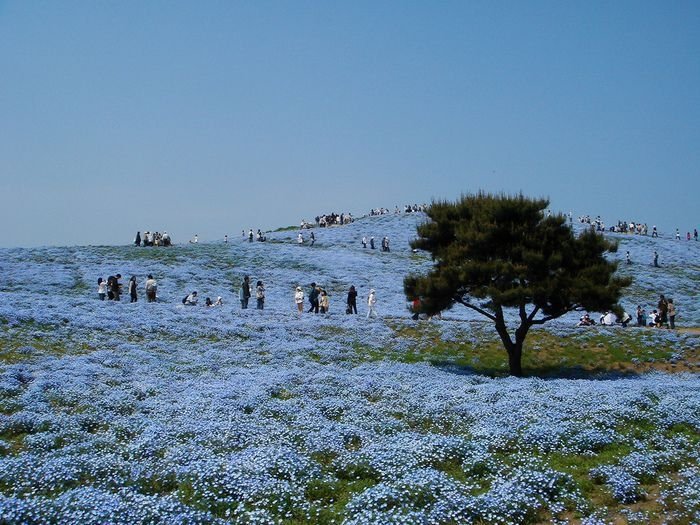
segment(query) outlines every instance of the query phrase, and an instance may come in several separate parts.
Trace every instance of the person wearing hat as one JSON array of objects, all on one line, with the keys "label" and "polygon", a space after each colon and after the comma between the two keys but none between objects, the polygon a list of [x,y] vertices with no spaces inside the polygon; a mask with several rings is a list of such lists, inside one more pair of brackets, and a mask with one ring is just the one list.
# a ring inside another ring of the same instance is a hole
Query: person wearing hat
[{"label": "person wearing hat", "polygon": [[369,293],[368,300],[367,302],[368,306],[367,318],[368,320],[370,316],[374,317],[378,317],[377,316],[375,309],[376,299],[376,294],[374,289],[371,289]]},{"label": "person wearing hat", "polygon": [[296,286],[295,297],[295,302],[297,306],[298,311],[301,315],[303,312],[304,292],[300,286]]}]

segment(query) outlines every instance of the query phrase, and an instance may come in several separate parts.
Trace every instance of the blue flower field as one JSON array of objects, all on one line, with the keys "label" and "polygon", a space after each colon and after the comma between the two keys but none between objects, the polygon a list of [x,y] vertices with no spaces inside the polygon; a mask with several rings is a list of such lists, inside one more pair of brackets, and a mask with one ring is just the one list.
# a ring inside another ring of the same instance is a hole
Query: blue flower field
[{"label": "blue flower field", "polygon": [[[700,523],[700,380],[698,376],[700,245],[693,241],[612,234],[619,242],[620,273],[634,275],[622,304],[631,315],[640,304],[650,313],[661,292],[676,300],[678,330],[629,327],[575,328],[580,312],[552,322],[531,334],[526,351],[536,365],[539,355],[560,358],[560,369],[535,370],[525,379],[515,379],[492,367],[480,368],[485,359],[506,358],[486,322],[458,306],[439,319],[412,321],[403,292],[403,276],[431,268],[431,258],[408,247],[423,213],[363,217],[350,225],[314,229],[317,243],[298,245],[296,228],[268,233],[266,243],[243,240],[149,249],[130,245],[0,250],[0,523],[15,524],[489,524],[555,523],[610,524]],[[98,300],[97,278],[121,273],[124,289],[133,274],[138,279],[138,302]],[[300,285],[308,297],[311,281],[323,286],[330,298],[329,314],[297,313],[294,290]],[[255,290],[248,309],[242,311],[237,293],[244,275],[265,282],[265,309],[255,309]],[[594,371],[579,367],[577,355],[600,360],[614,358],[625,365]],[[345,297],[351,284],[358,289],[358,315],[345,315]],[[158,302],[147,303],[143,287],[148,273],[158,280]],[[376,289],[378,318],[366,319],[368,290]],[[180,299],[197,289],[201,304],[185,307]],[[224,306],[204,308],[204,297],[220,297]],[[375,237],[377,249],[362,248],[361,237]],[[391,240],[391,253],[378,249],[384,235]],[[660,269],[651,265],[654,249],[659,252]],[[633,263],[624,263],[628,249]]]}]

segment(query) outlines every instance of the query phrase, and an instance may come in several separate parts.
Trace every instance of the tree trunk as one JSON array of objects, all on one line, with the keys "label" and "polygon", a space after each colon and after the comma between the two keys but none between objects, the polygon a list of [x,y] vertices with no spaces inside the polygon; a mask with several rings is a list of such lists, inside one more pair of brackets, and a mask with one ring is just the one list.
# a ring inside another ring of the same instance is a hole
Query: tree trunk
[{"label": "tree trunk", "polygon": [[524,321],[515,332],[515,342],[508,332],[503,313],[500,307],[496,309],[496,319],[495,326],[496,330],[499,335],[508,354],[509,362],[509,371],[511,375],[518,377],[522,377],[522,367],[521,363],[523,344],[529,328],[529,325]]},{"label": "tree trunk", "polygon": [[509,361],[509,370],[511,375],[518,377],[523,377],[521,362],[522,356],[522,341],[518,342],[517,341],[511,344],[509,348],[507,348]]}]

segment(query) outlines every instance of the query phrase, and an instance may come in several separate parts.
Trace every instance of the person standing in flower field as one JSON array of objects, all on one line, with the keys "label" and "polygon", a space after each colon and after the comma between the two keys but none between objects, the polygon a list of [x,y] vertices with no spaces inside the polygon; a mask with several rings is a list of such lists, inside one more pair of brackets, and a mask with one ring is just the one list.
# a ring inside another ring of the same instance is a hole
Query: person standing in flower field
[{"label": "person standing in flower field", "polygon": [[137,302],[137,284],[136,277],[132,276],[129,281],[128,289],[130,296],[130,302],[132,303]]},{"label": "person standing in flower field", "polygon": [[374,289],[371,289],[368,298],[367,302],[368,306],[367,318],[368,320],[370,316],[374,317],[378,317],[377,316],[375,308],[376,302],[376,293]]},{"label": "person standing in flower field", "polygon": [[97,289],[99,300],[104,300],[106,296],[107,290],[107,282],[101,277],[99,277],[97,282],[98,286],[98,291]]},{"label": "person standing in flower field", "polygon": [[661,294],[658,303],[659,322],[661,326],[666,327],[668,323],[668,302],[665,298],[664,294]]},{"label": "person standing in flower field", "polygon": [[309,297],[310,307],[308,313],[314,312],[315,313],[319,313],[319,301],[320,287],[317,286],[315,282],[312,282],[310,286],[311,286]]},{"label": "person standing in flower field", "polygon": [[264,308],[265,294],[265,289],[262,281],[258,280],[256,284],[256,293],[257,305],[257,309],[261,310]]},{"label": "person standing in flower field", "polygon": [[149,302],[156,302],[157,282],[153,277],[152,274],[149,274],[145,285],[147,300]]},{"label": "person standing in flower field", "polygon": [[296,286],[295,297],[295,302],[299,314],[303,313],[304,292],[300,286]]},{"label": "person standing in flower field", "polygon": [[322,290],[320,293],[320,297],[319,301],[320,311],[322,313],[328,313],[329,307],[329,298],[326,291]]},{"label": "person standing in flower field", "polygon": [[667,311],[669,323],[671,329],[675,329],[675,325],[676,309],[673,298],[669,298],[667,302]]},{"label": "person standing in flower field", "polygon": [[249,276],[246,275],[241,285],[239,296],[241,303],[241,309],[248,309],[248,302],[251,295]]},{"label": "person standing in flower field", "polygon": [[356,304],[357,296],[357,292],[353,284],[349,289],[347,297],[347,303],[346,314],[353,314],[351,313],[357,314],[357,308]]}]

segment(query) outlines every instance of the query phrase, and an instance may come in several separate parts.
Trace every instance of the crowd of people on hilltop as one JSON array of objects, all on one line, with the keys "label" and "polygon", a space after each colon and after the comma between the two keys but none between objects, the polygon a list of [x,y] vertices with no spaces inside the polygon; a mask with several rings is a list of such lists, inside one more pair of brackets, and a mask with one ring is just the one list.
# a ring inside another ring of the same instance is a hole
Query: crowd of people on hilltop
[{"label": "crowd of people on hilltop", "polygon": [[[606,232],[642,235],[646,236],[650,234],[648,224],[637,221],[628,221],[620,220],[615,224],[606,229],[606,225],[599,215],[593,220],[590,215],[584,215],[579,217],[579,222],[583,224],[588,224],[593,229],[598,232]],[[691,239],[698,240],[698,233],[697,228],[694,228],[692,234],[688,230],[685,235],[686,240],[690,241]],[[659,232],[655,224],[651,229],[651,237],[659,237]],[[681,233],[679,228],[675,228],[675,240],[681,240]],[[571,219],[571,212],[569,216]]]},{"label": "crowd of people on hilltop", "polygon": [[[591,219],[591,215],[586,215],[579,217],[579,223],[581,223],[590,225],[595,231],[600,232],[609,231],[615,233],[631,233],[641,235],[648,235],[648,227],[646,223],[644,223],[633,221],[618,221],[617,225],[610,226],[607,230],[604,222],[599,215],[594,219]],[[655,226],[654,225],[652,232],[652,236],[659,236]]]},{"label": "crowd of people on hilltop", "polygon": [[[418,205],[417,203],[412,205],[405,205],[403,208],[404,213],[411,213],[422,212],[426,210],[428,206],[425,204]],[[388,208],[381,207],[379,208],[375,208],[370,210],[369,215],[372,216],[386,215],[391,213]],[[394,213],[398,215],[401,211],[398,206],[395,206]]]},{"label": "crowd of people on hilltop", "polygon": [[336,225],[343,225],[352,223],[354,219],[351,213],[329,213],[327,214],[323,214],[315,217],[315,223],[317,227],[326,227]]},{"label": "crowd of people on hilltop", "polygon": [[142,238],[140,231],[138,230],[133,243],[137,246],[171,246],[172,242],[169,234],[165,231],[162,233],[145,231]]}]

